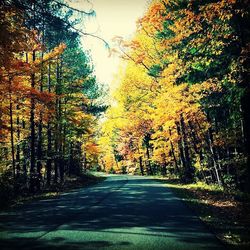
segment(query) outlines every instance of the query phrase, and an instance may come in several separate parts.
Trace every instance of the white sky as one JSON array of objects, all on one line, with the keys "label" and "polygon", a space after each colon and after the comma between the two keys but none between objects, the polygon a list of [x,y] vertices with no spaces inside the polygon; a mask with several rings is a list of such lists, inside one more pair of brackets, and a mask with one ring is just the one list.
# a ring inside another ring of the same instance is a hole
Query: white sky
[{"label": "white sky", "polygon": [[[86,32],[95,34],[105,39],[108,43],[112,44],[112,38],[116,36],[121,36],[127,39],[132,38],[136,28],[136,22],[138,18],[143,16],[143,14],[146,9],[148,0],[89,0],[93,4],[93,8],[96,12],[96,17],[88,18],[84,21]],[[120,60],[117,56],[108,57],[109,54],[103,43],[97,39],[89,37],[82,37],[82,43],[84,48],[89,50],[95,67],[95,73],[99,82],[111,85],[114,74],[117,72]],[[69,4],[79,9],[88,10],[92,6],[83,0],[79,0],[77,2]]]}]

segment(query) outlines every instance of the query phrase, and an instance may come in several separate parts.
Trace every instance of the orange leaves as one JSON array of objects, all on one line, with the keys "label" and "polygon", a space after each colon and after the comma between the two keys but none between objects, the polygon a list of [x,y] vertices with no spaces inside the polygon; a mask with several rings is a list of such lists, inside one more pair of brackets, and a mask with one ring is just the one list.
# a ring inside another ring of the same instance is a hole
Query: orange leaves
[{"label": "orange leaves", "polygon": [[236,0],[222,0],[224,1],[220,1],[213,3],[208,4],[200,7],[200,11],[201,10],[203,14],[202,15],[205,20],[210,23],[211,23],[216,19],[218,18],[223,21],[230,20],[232,17],[232,10],[235,8]]},{"label": "orange leaves", "polygon": [[159,30],[162,28],[162,22],[164,17],[163,13],[165,12],[165,8],[163,4],[159,1],[153,1],[153,2],[150,6],[145,16],[139,20],[137,22],[139,27],[142,27],[146,29],[147,31],[152,32]]},{"label": "orange leaves", "polygon": [[[0,6],[0,76],[0,96],[1,106],[0,104],[1,124],[3,119],[5,120],[0,128],[0,135],[3,128],[9,119],[9,109],[5,109],[12,103],[12,113],[22,115],[27,118],[30,111],[31,99],[35,101],[35,105],[36,111],[45,113],[51,111],[51,105],[55,100],[55,95],[50,93],[47,91],[41,91],[37,88],[40,83],[38,80],[38,75],[41,75],[47,62],[57,57],[63,52],[66,47],[66,44],[61,44],[48,53],[42,58],[41,54],[44,49],[44,45],[40,41],[42,40],[37,30],[29,30],[23,26],[23,20],[22,13],[12,8],[10,8],[6,7]],[[32,73],[34,77],[35,88],[30,86],[31,78]],[[19,106],[27,107],[22,112],[17,108],[17,103]],[[4,99],[5,104],[1,103]],[[34,61],[34,54],[36,59]]]},{"label": "orange leaves", "polygon": [[94,142],[88,141],[90,142],[87,142],[84,146],[84,150],[88,153],[92,155],[96,155],[94,154],[98,155],[100,151],[100,150],[97,144]]},{"label": "orange leaves", "polygon": [[138,54],[135,60],[135,63],[138,64],[142,63],[145,59],[146,58],[146,54],[143,52],[139,54]]},{"label": "orange leaves", "polygon": [[31,98],[37,99],[35,100],[43,103],[47,105],[48,105],[54,101],[55,101],[56,95],[54,93],[50,93],[47,91],[40,92],[40,91],[34,88],[29,88],[29,90],[26,96],[26,97]]},{"label": "orange leaves", "polygon": [[[51,52],[45,55],[43,59],[44,61],[48,61],[49,60],[57,57],[63,53],[63,52],[66,48],[66,44],[62,43],[60,44],[58,45],[60,46],[55,47]],[[38,63],[39,65],[39,60]],[[41,64],[41,61],[40,62]]]},{"label": "orange leaves", "polygon": [[140,41],[132,40],[130,43],[130,48],[132,49],[136,49],[140,47],[141,46],[139,42]]}]

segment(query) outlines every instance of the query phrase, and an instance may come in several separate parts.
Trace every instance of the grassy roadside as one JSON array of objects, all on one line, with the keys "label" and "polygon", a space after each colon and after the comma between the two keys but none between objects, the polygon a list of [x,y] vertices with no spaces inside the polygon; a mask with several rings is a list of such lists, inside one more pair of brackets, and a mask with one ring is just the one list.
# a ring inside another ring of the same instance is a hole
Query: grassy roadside
[{"label": "grassy roadside", "polygon": [[210,229],[221,240],[227,245],[229,249],[250,249],[250,201],[249,197],[245,197],[238,193],[230,193],[226,192],[220,187],[213,185],[207,185],[203,183],[190,184],[186,185],[180,183],[179,180],[163,179],[158,179],[164,183],[167,187],[179,197],[191,208]]},{"label": "grassy roadside", "polygon": [[14,197],[14,198],[9,201],[9,202],[4,204],[0,204],[0,211],[10,209],[27,202],[32,202],[30,201],[45,199],[43,198],[50,199],[57,198],[59,195],[65,192],[72,191],[76,189],[90,186],[98,183],[106,179],[106,177],[93,175],[88,173],[86,174],[82,174],[78,176],[65,177],[64,183],[62,184],[52,185],[48,188],[43,188],[39,193],[33,194],[27,192],[21,196]]}]

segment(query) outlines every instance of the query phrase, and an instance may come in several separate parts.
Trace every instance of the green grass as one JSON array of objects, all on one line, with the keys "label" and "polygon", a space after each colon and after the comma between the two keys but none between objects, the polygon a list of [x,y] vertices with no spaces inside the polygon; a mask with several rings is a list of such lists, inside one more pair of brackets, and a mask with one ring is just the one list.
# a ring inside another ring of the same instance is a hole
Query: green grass
[{"label": "green grass", "polygon": [[[210,185],[200,182],[192,184],[183,184],[177,179],[169,179],[161,178],[160,181],[164,183],[167,187],[185,202],[210,229],[222,241],[231,249],[250,249],[250,207],[249,197],[242,195],[240,192],[228,192],[218,185]],[[244,196],[244,199],[241,198]]]}]

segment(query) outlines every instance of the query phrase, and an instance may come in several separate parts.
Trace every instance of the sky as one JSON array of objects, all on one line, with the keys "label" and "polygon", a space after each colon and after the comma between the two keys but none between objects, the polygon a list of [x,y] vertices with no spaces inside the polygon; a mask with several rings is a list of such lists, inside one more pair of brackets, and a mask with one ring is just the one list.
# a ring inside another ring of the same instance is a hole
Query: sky
[{"label": "sky", "polygon": [[[101,37],[107,41],[108,43],[112,45],[112,38],[116,36],[121,36],[127,39],[132,38],[134,33],[136,30],[136,22],[138,18],[142,17],[146,9],[148,0],[90,0],[89,3],[83,0],[79,0],[69,4],[73,7],[84,10],[94,9],[96,13],[96,17],[88,18],[84,19],[84,30],[89,33],[92,33]],[[109,57],[109,52],[104,43],[97,39],[87,36],[82,36],[82,42],[84,49],[90,50],[90,54],[92,58],[95,69],[95,73],[99,82],[111,86],[113,77],[117,71],[121,60],[118,56],[113,56]]]}]

